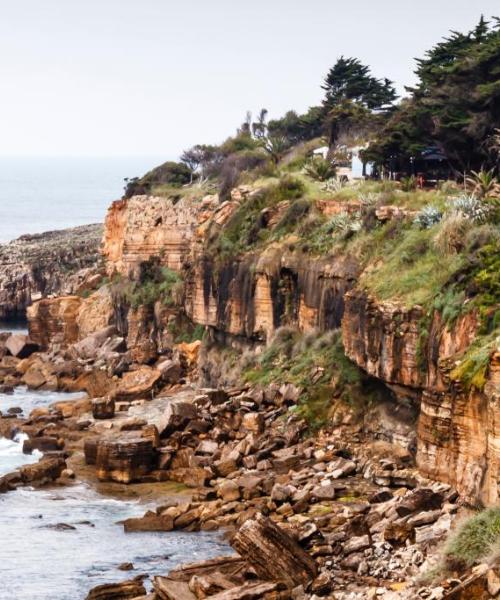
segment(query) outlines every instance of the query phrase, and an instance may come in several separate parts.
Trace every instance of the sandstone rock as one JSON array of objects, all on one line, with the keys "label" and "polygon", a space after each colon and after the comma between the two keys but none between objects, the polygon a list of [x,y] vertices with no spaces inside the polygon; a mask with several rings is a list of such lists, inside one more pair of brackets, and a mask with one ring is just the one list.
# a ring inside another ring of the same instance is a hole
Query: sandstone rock
[{"label": "sandstone rock", "polygon": [[226,502],[229,502],[240,499],[240,493],[239,486],[234,482],[230,480],[226,480],[218,486],[217,491],[218,495]]},{"label": "sandstone rock", "polygon": [[255,519],[247,520],[233,538],[232,544],[239,554],[251,564],[259,577],[267,580],[284,582],[287,587],[291,589],[301,584],[305,584],[316,577],[317,573],[316,565],[309,555],[286,533],[269,519],[258,513]]},{"label": "sandstone rock", "polygon": [[91,401],[92,407],[92,414],[94,419],[109,419],[114,417],[115,413],[115,400],[111,397],[105,397],[103,398],[96,398]]},{"label": "sandstone rock", "polygon": [[94,587],[89,593],[86,598],[86,600],[130,600],[146,595],[146,590],[141,579],[137,578],[132,580],[111,584],[105,584]]},{"label": "sandstone rock", "polygon": [[153,587],[157,597],[161,600],[197,600],[196,596],[190,591],[188,583],[172,580],[165,577],[157,577],[159,576],[153,578]]},{"label": "sandstone rock", "polygon": [[128,532],[149,531],[155,532],[162,531],[171,531],[174,527],[174,520],[168,515],[163,514],[158,516],[154,513],[149,513],[144,516],[137,518],[130,518],[123,521],[124,530],[127,534]]},{"label": "sandstone rock", "polygon": [[13,334],[5,341],[5,347],[12,356],[22,359],[26,358],[30,356],[39,349],[39,346],[31,340],[28,336],[20,334]]},{"label": "sandstone rock", "polygon": [[25,465],[19,468],[19,471],[21,479],[24,484],[33,484],[42,485],[58,479],[66,466],[64,459],[56,458],[43,459],[36,463],[29,465]]},{"label": "sandstone rock", "polygon": [[136,438],[128,437],[123,439],[101,440],[97,443],[97,448],[95,460],[97,477],[103,481],[111,480],[123,483],[130,483],[139,479],[153,470],[156,461],[156,457],[151,440],[137,437]]},{"label": "sandstone rock", "polygon": [[258,600],[264,598],[268,594],[275,591],[278,587],[275,583],[265,582],[257,582],[255,583],[249,582],[239,586],[235,587],[231,589],[217,594],[210,597],[214,600]]},{"label": "sandstone rock", "polygon": [[30,336],[34,343],[38,344],[42,349],[46,349],[51,343],[58,343],[66,345],[76,342],[78,338],[78,326],[76,321],[79,309],[83,300],[77,296],[62,296],[57,298],[49,298],[38,301],[28,308],[27,313],[29,326]]},{"label": "sandstone rock", "polygon": [[404,498],[400,504],[396,506],[396,511],[401,518],[417,511],[424,511],[438,509],[441,507],[444,500],[443,495],[435,492],[431,489],[427,488],[421,488],[409,494]]},{"label": "sandstone rock", "polygon": [[184,484],[189,487],[203,487],[208,480],[212,477],[212,474],[204,468],[196,467],[190,468],[180,468],[168,471],[171,480]]},{"label": "sandstone rock", "polygon": [[163,414],[158,421],[157,425],[160,436],[167,436],[179,429],[183,429],[191,419],[196,419],[198,414],[196,406],[192,403],[180,400],[172,399],[168,404]]},{"label": "sandstone rock", "polygon": [[155,368],[161,373],[161,377],[164,382],[172,384],[178,383],[181,377],[182,371],[180,363],[171,359],[167,359],[157,364]]},{"label": "sandstone rock", "polygon": [[155,369],[145,366],[143,366],[135,371],[125,373],[116,388],[113,395],[116,401],[131,401],[140,398],[150,399],[155,390],[156,386],[162,374]]},{"label": "sandstone rock", "polygon": [[370,539],[368,535],[364,535],[357,537],[353,537],[346,542],[343,547],[343,552],[346,554],[350,554],[354,552],[359,552],[366,549],[370,547]]},{"label": "sandstone rock", "polygon": [[388,524],[384,531],[383,535],[385,540],[394,544],[404,544],[406,540],[411,539],[414,535],[414,528],[409,523],[393,522]]},{"label": "sandstone rock", "polygon": [[242,425],[245,430],[252,432],[256,434],[261,434],[264,429],[264,417],[262,413],[254,412],[249,412],[251,413],[246,413],[243,417]]}]

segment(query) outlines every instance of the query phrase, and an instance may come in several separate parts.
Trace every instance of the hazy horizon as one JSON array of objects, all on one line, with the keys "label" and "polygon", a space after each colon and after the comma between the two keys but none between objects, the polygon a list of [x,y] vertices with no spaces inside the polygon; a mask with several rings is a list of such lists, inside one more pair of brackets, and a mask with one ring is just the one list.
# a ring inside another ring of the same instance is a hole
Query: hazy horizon
[{"label": "hazy horizon", "polygon": [[322,100],[321,82],[330,66],[342,55],[356,57],[370,65],[375,76],[392,78],[400,92],[413,81],[414,61],[451,30],[470,31],[483,12],[487,18],[499,11],[497,1],[481,0],[473,4],[451,0],[422,0],[410,7],[394,0],[380,0],[377,4],[363,0],[348,5],[334,0],[312,0],[307,3],[296,0],[254,1],[249,5],[227,0],[195,1],[180,4],[163,0],[94,0],[66,2],[59,0],[19,0],[3,7],[0,29],[0,75],[4,89],[0,114],[0,155],[16,157],[150,157],[177,158],[182,150],[196,143],[217,143],[233,133],[248,109],[255,114],[264,106],[274,118],[291,109],[302,111]]}]

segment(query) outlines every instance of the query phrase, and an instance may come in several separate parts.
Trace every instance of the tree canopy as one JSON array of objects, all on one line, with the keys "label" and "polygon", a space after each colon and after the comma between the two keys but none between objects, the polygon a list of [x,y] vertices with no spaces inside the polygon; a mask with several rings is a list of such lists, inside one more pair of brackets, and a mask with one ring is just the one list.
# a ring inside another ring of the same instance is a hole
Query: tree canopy
[{"label": "tree canopy", "polygon": [[401,103],[368,151],[365,155],[383,164],[392,154],[409,159],[429,145],[436,145],[444,153],[453,169],[462,172],[474,169],[495,167],[498,161],[497,138],[500,127],[500,24],[498,18],[489,23],[482,17],[477,26],[467,34],[454,32],[426,53],[425,57],[417,61],[418,84],[409,90],[411,96]]}]

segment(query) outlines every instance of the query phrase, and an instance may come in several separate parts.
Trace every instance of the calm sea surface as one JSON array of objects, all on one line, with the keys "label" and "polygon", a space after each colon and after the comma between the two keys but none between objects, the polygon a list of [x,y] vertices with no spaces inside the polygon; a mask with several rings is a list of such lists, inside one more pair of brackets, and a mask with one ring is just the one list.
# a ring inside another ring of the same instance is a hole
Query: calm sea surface
[{"label": "calm sea surface", "polygon": [[124,186],[124,178],[138,176],[168,159],[164,157],[64,158],[37,158],[33,157],[10,158],[0,157],[0,243],[12,240],[26,233],[35,233],[104,221],[105,211],[110,202],[121,197]]}]

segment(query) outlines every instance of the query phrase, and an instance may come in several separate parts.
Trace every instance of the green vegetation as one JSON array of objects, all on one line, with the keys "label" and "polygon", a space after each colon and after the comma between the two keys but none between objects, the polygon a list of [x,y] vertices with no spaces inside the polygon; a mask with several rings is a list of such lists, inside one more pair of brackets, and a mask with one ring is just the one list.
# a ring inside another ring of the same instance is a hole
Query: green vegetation
[{"label": "green vegetation", "polygon": [[[498,92],[500,80],[500,19],[494,18],[492,23],[488,23],[481,17],[477,26],[468,33],[455,32],[427,52],[425,57],[418,61],[417,75],[419,83],[411,90],[411,96],[402,101],[365,153],[365,157],[382,165],[387,164],[391,157],[398,156],[402,167],[407,167],[415,156],[431,144],[441,147],[452,166],[457,172],[479,171],[484,168],[498,170]],[[490,185],[483,173],[479,186]]]},{"label": "green vegetation", "polygon": [[445,564],[453,571],[459,571],[466,567],[470,567],[491,557],[493,552],[498,551],[500,540],[500,507],[492,507],[478,513],[466,521],[450,538],[445,548]]},{"label": "green vegetation", "polygon": [[187,319],[181,323],[174,321],[169,324],[168,329],[169,333],[173,336],[175,344],[186,343],[192,343],[196,341],[202,341],[205,337],[205,327],[199,324],[195,325]]},{"label": "green vegetation", "polygon": [[182,275],[166,267],[159,266],[159,260],[154,258],[142,263],[140,276],[137,281],[125,281],[118,277],[110,284],[112,288],[112,293],[119,295],[125,303],[135,309],[141,306],[153,306],[156,302],[160,301],[166,306],[174,306],[179,305],[182,301],[184,287]]},{"label": "green vegetation", "polygon": [[309,334],[301,334],[293,329],[283,327],[276,332],[272,342],[255,362],[247,366],[242,376],[249,383],[266,385],[275,381],[291,383],[303,390],[299,402],[298,413],[307,420],[312,430],[323,427],[327,422],[334,398],[340,399],[360,411],[375,398],[375,392],[366,381],[362,371],[345,356],[339,331],[331,331],[321,335],[314,331]]},{"label": "green vegetation", "polygon": [[[270,234],[266,226],[266,216],[261,213],[265,209],[271,209],[277,206],[280,202],[300,198],[304,192],[304,187],[300,179],[289,176],[284,176],[276,183],[271,184],[247,198],[232,216],[229,221],[213,244],[212,251],[220,262],[227,258],[236,256],[255,247],[258,243],[264,241]],[[286,221],[281,225],[285,228],[290,224]]]}]

